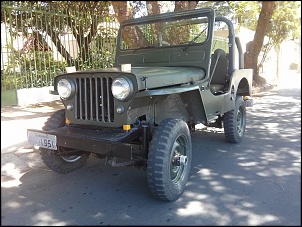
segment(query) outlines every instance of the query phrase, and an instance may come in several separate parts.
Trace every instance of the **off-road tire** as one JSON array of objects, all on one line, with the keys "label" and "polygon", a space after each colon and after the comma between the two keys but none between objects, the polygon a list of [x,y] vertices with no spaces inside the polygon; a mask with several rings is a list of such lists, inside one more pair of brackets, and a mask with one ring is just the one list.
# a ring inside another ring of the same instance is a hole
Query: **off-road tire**
[{"label": "off-road tire", "polygon": [[[188,180],[191,166],[192,156],[192,147],[190,131],[186,123],[182,120],[169,118],[161,122],[154,130],[153,137],[150,143],[147,164],[147,175],[149,188],[152,194],[158,199],[166,201],[173,201],[178,199],[182,194]],[[187,157],[187,163],[183,165],[176,165],[172,158],[176,158],[177,153]]]},{"label": "off-road tire", "polygon": [[[62,156],[58,155],[58,151],[57,150],[53,150],[42,148],[40,148],[40,151],[41,157],[46,166],[50,169],[56,172],[65,174],[69,173],[78,169],[85,165],[89,156],[89,153],[82,152],[80,151],[79,155]],[[48,131],[62,127],[65,125],[65,110],[63,109],[55,112],[48,118],[44,125],[42,129],[45,131]],[[69,148],[59,147],[58,146],[58,150],[67,149]]]},{"label": "off-road tire", "polygon": [[242,96],[237,96],[235,102],[235,108],[229,112],[225,113],[223,120],[224,130],[225,137],[227,142],[232,143],[240,143],[242,140],[245,133],[246,123],[246,107],[243,99]]}]

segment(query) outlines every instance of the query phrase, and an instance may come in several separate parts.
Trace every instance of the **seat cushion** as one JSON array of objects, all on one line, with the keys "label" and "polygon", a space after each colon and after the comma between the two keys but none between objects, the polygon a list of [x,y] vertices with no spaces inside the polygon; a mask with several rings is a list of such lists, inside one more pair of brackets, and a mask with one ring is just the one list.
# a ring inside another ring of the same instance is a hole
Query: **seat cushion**
[{"label": "seat cushion", "polygon": [[224,90],[224,86],[226,85],[216,84],[211,84],[210,87],[210,91],[214,94],[220,92]]}]

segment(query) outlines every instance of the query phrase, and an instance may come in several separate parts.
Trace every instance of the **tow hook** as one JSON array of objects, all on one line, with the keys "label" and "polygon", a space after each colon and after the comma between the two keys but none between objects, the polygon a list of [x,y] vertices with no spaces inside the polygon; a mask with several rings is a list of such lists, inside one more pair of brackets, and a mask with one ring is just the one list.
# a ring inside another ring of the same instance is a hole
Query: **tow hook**
[{"label": "tow hook", "polygon": [[176,156],[175,156],[173,160],[173,164],[177,165],[175,166],[180,166],[188,164],[187,163],[187,156],[182,155],[178,155]]}]

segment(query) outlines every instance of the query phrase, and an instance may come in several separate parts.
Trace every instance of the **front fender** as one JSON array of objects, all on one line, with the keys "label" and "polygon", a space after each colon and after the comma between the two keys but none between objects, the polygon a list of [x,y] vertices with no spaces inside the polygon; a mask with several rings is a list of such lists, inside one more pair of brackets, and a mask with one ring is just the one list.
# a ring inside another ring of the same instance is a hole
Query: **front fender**
[{"label": "front fender", "polygon": [[235,100],[237,95],[242,96],[251,96],[252,94],[252,84],[253,70],[251,69],[238,69],[240,70],[235,70],[232,76],[231,77],[229,89],[227,93],[224,97],[223,103],[222,112],[225,113],[235,108]]},{"label": "front fender", "polygon": [[252,94],[252,83],[253,73],[253,69],[241,69],[234,71],[234,72],[231,78],[231,83],[236,89],[236,94],[242,96],[251,96]]},{"label": "front fender", "polygon": [[132,122],[138,117],[145,115],[152,121],[158,123],[162,120],[169,117],[180,118],[187,122],[196,123],[206,123],[206,117],[204,107],[201,96],[199,86],[195,85],[183,85],[183,86],[163,88],[151,90],[147,90],[137,93],[134,98],[129,110],[128,111],[128,117],[129,122]]}]

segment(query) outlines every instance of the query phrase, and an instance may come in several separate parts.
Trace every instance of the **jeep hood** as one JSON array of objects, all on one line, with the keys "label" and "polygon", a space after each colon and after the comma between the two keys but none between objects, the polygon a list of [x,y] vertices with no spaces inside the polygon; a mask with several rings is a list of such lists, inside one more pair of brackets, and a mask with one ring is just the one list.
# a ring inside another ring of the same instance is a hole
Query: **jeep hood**
[{"label": "jeep hood", "polygon": [[202,80],[205,78],[205,72],[203,69],[195,67],[157,67],[151,66],[153,67],[132,67],[131,73],[135,75],[137,79],[138,89],[139,90],[151,89],[155,88],[181,84]]},{"label": "jeep hood", "polygon": [[[142,90],[151,89],[175,85],[184,84],[197,81],[203,80],[206,76],[205,72],[203,69],[196,67],[177,67],[154,66],[150,67],[132,67],[130,72],[125,72],[126,74],[129,73],[135,75],[137,82],[139,91]],[[92,70],[88,71],[79,71],[69,74],[74,74],[92,72],[112,72],[117,73],[122,72],[120,67],[112,67],[112,68]]]}]

